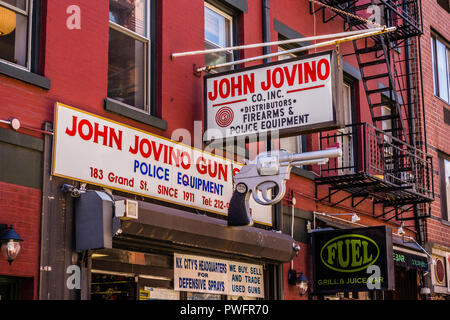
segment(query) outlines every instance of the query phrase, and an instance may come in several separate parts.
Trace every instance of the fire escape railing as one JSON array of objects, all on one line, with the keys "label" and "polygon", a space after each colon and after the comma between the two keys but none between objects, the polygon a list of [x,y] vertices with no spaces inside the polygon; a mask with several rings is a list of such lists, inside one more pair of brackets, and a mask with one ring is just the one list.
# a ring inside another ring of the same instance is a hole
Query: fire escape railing
[{"label": "fire escape railing", "polygon": [[387,203],[391,205],[428,202],[434,199],[433,175],[432,171],[433,165],[431,156],[367,123],[357,123],[345,126],[342,130],[320,132],[320,148],[324,149],[339,144],[343,151],[343,157],[336,159],[332,159],[325,165],[321,166],[321,175],[319,179],[328,182],[336,182],[340,180],[333,178],[344,177],[340,181],[345,181],[345,187],[350,190],[362,185],[360,180],[356,179],[352,180],[352,176],[363,175],[371,179],[371,185],[375,185],[377,181],[384,185],[374,189],[384,193],[387,197],[376,195],[380,203]]}]

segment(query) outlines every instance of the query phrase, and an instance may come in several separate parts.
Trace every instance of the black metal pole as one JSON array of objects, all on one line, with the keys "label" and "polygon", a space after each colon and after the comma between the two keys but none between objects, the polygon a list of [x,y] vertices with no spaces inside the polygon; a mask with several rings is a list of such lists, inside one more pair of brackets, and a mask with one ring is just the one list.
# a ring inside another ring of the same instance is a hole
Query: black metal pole
[{"label": "black metal pole", "polygon": [[[262,0],[262,20],[263,42],[270,42],[271,37],[270,33],[270,0]],[[264,55],[272,53],[271,52],[271,48],[269,47],[263,47],[263,53]],[[266,58],[262,61],[265,63],[269,63],[271,60],[270,58]]]}]

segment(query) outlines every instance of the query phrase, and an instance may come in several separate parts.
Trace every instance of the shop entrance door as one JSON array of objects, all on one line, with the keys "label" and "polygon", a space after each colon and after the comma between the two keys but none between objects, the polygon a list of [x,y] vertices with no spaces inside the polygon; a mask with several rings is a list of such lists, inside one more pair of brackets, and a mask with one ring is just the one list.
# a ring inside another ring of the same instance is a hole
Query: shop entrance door
[{"label": "shop entrance door", "polygon": [[6,277],[0,277],[0,300],[18,300],[20,295],[19,296],[20,280],[14,278]]},{"label": "shop entrance door", "polygon": [[418,300],[418,294],[417,273],[415,269],[408,270],[405,268],[399,268],[397,267],[395,271],[396,288],[393,293],[394,293],[393,299],[398,300]]},{"label": "shop entrance door", "polygon": [[391,291],[385,291],[384,296],[384,300],[419,300],[418,290],[418,286],[417,271],[413,269],[409,269],[401,267],[395,266],[395,290]]}]

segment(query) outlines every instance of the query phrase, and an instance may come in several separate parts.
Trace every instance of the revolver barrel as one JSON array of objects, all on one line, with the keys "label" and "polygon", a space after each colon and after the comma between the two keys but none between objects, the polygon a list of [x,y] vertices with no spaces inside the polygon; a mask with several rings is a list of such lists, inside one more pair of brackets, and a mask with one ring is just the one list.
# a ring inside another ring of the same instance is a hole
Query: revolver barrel
[{"label": "revolver barrel", "polygon": [[326,150],[307,152],[303,153],[295,154],[280,155],[279,161],[281,165],[287,165],[293,162],[298,162],[319,160],[319,161],[325,158],[336,158],[342,156],[342,152],[340,148],[331,148]]}]

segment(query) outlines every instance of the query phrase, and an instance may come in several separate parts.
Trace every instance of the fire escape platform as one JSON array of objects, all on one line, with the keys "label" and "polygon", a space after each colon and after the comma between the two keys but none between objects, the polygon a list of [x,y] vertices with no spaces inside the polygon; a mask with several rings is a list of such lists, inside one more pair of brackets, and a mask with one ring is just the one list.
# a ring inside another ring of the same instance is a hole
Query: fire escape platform
[{"label": "fire escape platform", "polygon": [[327,198],[331,203],[331,196],[339,191],[344,191],[350,194],[352,198],[359,197],[366,198],[372,196],[375,204],[380,203],[384,204],[386,206],[395,206],[411,204],[428,203],[433,201],[434,197],[429,197],[415,190],[415,185],[406,183],[402,185],[399,185],[385,180],[381,177],[369,174],[365,172],[360,172],[358,173],[316,178],[316,185],[330,185],[328,195],[323,200]]}]

